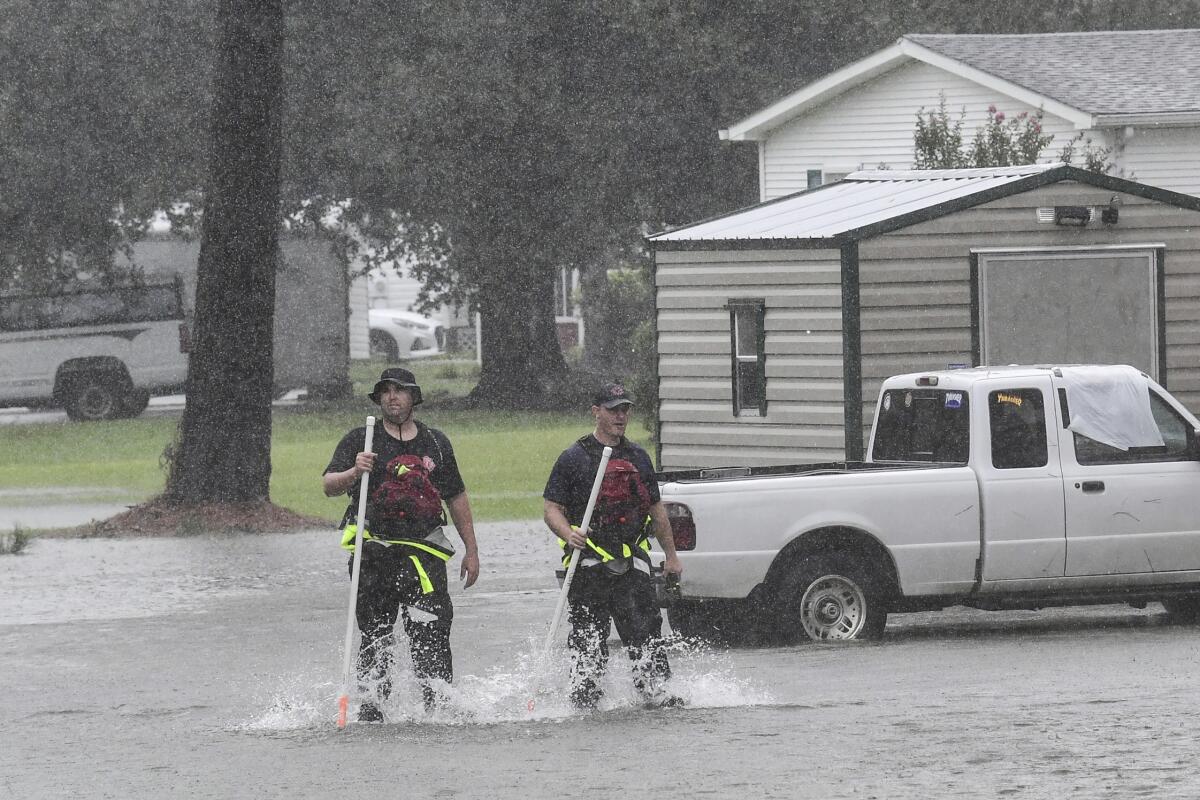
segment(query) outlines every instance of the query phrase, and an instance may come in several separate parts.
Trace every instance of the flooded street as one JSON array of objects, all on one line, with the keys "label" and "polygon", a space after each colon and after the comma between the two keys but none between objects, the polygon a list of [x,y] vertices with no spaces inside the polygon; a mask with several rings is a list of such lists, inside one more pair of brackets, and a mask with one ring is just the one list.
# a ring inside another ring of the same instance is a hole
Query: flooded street
[{"label": "flooded street", "polygon": [[965,610],[894,617],[882,644],[729,650],[676,646],[672,688],[689,701],[688,708],[648,712],[637,707],[622,655],[614,653],[601,712],[578,713],[565,704],[565,648],[547,666],[535,658],[554,608],[553,551],[539,522],[479,525],[483,572],[478,586],[463,593],[452,579],[456,614],[453,638],[456,676],[448,707],[427,717],[412,684],[403,685],[386,708],[389,723],[335,729],[348,584],[335,532],[149,540],[37,540],[21,555],[0,558],[0,684],[7,711],[0,719],[0,795],[17,798],[326,798],[330,797],[549,798],[595,790],[635,797],[920,798],[1196,797],[1200,786],[1192,761],[1199,732],[1193,671],[1200,656],[1200,629],[1168,624],[1158,605],[1139,610],[1121,606],[995,614]]}]

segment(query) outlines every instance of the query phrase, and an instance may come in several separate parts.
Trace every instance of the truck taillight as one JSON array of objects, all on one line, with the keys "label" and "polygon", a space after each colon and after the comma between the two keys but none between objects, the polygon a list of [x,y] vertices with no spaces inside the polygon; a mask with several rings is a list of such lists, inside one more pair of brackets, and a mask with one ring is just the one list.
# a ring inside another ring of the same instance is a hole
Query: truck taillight
[{"label": "truck taillight", "polygon": [[187,322],[181,322],[178,327],[179,341],[179,349],[181,353],[186,354],[190,353],[191,347],[191,339],[190,328]]},{"label": "truck taillight", "polygon": [[674,544],[677,551],[689,551],[695,549],[697,540],[695,524],[690,509],[682,503],[666,502],[664,506],[671,526]]}]

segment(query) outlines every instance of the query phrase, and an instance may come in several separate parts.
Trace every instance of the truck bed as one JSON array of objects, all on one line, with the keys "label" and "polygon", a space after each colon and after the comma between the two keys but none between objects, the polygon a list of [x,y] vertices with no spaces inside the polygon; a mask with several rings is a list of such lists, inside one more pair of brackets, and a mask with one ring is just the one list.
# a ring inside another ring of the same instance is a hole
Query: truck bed
[{"label": "truck bed", "polygon": [[704,468],[692,470],[668,471],[656,473],[658,483],[694,483],[762,477],[803,476],[888,471],[902,469],[932,469],[964,466],[964,464],[916,461],[912,462],[883,462],[839,461],[833,462],[764,466],[739,466]]}]

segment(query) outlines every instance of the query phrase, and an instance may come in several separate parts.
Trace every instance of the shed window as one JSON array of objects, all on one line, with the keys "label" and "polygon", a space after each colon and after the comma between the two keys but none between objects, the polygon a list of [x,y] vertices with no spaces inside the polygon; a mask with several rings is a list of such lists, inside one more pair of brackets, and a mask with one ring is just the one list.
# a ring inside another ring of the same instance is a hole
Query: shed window
[{"label": "shed window", "polygon": [[821,169],[809,169],[806,174],[807,182],[807,188],[812,189],[821,186],[823,182],[823,174]]},{"label": "shed window", "polygon": [[735,416],[766,416],[765,374],[765,300],[734,300],[728,304],[731,322],[733,411]]}]

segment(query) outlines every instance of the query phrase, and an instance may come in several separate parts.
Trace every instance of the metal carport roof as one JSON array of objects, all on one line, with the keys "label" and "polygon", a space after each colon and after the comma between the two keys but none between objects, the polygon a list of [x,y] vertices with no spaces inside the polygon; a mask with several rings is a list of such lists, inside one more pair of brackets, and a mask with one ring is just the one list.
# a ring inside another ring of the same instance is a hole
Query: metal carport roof
[{"label": "metal carport roof", "polygon": [[1152,198],[1178,206],[1200,210],[1197,198],[1061,164],[1041,164],[998,168],[899,171],[881,170],[853,172],[840,181],[648,237],[653,249],[710,249],[719,242],[734,247],[834,247],[1061,180],[1073,180]]}]

